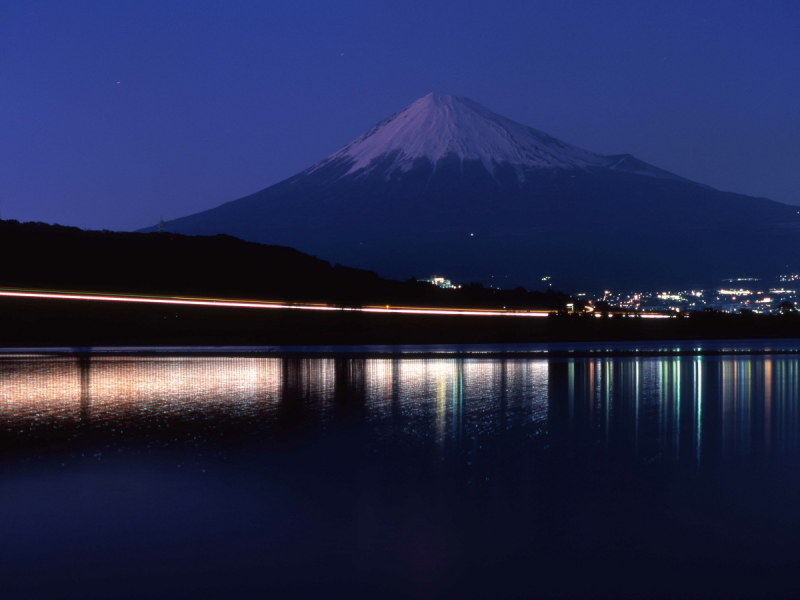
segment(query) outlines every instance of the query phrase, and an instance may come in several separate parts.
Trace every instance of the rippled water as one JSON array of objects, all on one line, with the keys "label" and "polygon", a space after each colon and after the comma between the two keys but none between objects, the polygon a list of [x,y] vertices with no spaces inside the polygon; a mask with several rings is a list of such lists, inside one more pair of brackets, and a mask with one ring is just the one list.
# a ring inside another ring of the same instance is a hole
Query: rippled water
[{"label": "rippled water", "polygon": [[800,549],[800,360],[797,355],[742,355],[688,356],[567,359],[412,358],[130,357],[101,355],[3,356],[0,362],[0,573],[9,597],[319,597],[603,597],[796,597]]}]

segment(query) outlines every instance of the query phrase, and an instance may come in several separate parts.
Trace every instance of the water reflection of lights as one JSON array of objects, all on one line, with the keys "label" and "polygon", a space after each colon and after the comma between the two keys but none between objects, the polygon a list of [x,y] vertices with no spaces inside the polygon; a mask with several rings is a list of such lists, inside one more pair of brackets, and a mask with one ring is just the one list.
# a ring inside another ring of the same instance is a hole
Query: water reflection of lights
[{"label": "water reflection of lights", "polygon": [[151,426],[169,432],[188,425],[215,428],[226,426],[264,432],[277,423],[327,425],[355,407],[379,436],[452,449],[481,446],[482,440],[519,439],[548,435],[554,452],[577,439],[589,440],[599,452],[621,451],[644,460],[701,461],[707,456],[732,456],[800,451],[800,371],[798,358],[765,356],[566,359],[363,359],[349,358],[299,359],[252,357],[134,357],[87,356],[9,357],[0,358],[0,434],[8,439],[90,425],[117,434]]},{"label": "water reflection of lights", "polygon": [[[671,461],[690,460],[698,462],[706,452],[722,456],[735,456],[800,451],[800,372],[797,358],[781,357],[708,357],[696,356],[614,360],[574,361],[563,374],[564,401],[569,407],[569,428],[573,431],[593,432],[597,441],[623,450],[628,449],[649,460],[661,458]],[[551,375],[550,387],[558,386]]]},{"label": "water reflection of lights", "polygon": [[197,358],[190,359],[163,357],[152,359],[79,356],[81,357],[8,358],[0,362],[0,416],[7,427],[16,424],[41,425],[90,419],[100,421],[154,418],[189,410],[210,410],[223,407],[226,411],[247,412],[254,403],[269,405],[279,400],[282,392],[281,361],[277,359]]},{"label": "water reflection of lights", "polygon": [[501,432],[505,424],[510,425],[517,421],[547,423],[547,360],[434,359],[386,360],[367,360],[367,405],[376,420],[398,415],[405,424],[407,433],[424,438],[434,438],[441,444],[467,437],[493,435]]}]

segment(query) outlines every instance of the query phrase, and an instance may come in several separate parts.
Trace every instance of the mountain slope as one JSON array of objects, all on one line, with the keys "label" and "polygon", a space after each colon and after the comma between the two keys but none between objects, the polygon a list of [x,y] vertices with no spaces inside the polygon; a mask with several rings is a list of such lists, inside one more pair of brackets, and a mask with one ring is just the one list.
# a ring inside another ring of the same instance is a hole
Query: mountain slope
[{"label": "mountain slope", "polygon": [[772,201],[718,191],[654,167],[629,155],[606,156],[586,151],[498,115],[467,99],[430,94],[379,124],[337,152],[299,174],[245,198],[166,223],[169,231],[190,234],[226,233],[252,241],[293,246],[336,262],[376,270],[385,276],[408,277],[443,272],[455,278],[488,282],[503,277],[503,282],[533,286],[545,275],[559,277],[564,285],[643,285],[667,273],[679,280],[693,281],[757,269],[777,269],[796,243],[800,218],[795,208]]}]

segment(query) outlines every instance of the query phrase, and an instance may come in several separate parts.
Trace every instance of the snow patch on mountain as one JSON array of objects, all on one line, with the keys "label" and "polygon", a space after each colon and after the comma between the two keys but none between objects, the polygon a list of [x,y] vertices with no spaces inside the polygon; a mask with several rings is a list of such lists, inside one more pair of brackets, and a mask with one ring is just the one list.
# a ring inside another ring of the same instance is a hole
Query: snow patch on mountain
[{"label": "snow patch on mountain", "polygon": [[676,179],[682,178],[647,164],[629,155],[606,156],[587,151],[559,140],[545,133],[505,118],[466,98],[431,93],[380,123],[352,142],[307,171],[311,172],[333,162],[350,165],[345,175],[363,170],[368,173],[370,168],[392,153],[394,158],[389,171],[409,171],[418,159],[427,158],[434,166],[441,159],[454,155],[462,161],[480,161],[491,174],[498,165],[509,164],[515,167],[521,179],[527,169],[566,169],[599,167],[630,172],[653,177]]}]

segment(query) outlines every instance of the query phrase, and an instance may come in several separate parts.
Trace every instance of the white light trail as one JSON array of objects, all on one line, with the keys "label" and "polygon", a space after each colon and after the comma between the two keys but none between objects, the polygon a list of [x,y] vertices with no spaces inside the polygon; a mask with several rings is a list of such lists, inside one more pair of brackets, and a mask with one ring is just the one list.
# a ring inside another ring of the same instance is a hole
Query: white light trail
[{"label": "white light trail", "polygon": [[[308,303],[285,303],[261,301],[243,301],[220,299],[169,297],[122,296],[88,293],[72,293],[52,291],[4,289],[0,288],[0,297],[34,298],[45,299],[116,302],[188,306],[198,306],[269,309],[278,309],[364,312],[368,313],[464,316],[542,317],[559,311],[552,310],[530,311],[486,310],[471,309],[376,306],[354,307],[345,307]],[[641,318],[670,318],[670,315],[650,314],[642,314]],[[595,313],[598,318],[602,315]]]}]

